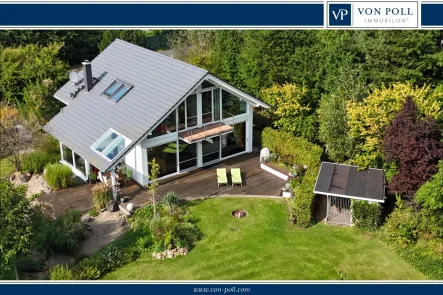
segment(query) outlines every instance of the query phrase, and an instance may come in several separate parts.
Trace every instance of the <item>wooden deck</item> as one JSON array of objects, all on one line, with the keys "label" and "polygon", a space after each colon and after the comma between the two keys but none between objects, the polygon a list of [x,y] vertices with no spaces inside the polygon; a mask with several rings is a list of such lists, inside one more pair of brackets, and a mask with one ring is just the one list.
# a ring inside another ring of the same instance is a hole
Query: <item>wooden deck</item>
[{"label": "wooden deck", "polygon": [[44,195],[38,198],[39,202],[49,203],[52,207],[53,213],[56,216],[58,216],[69,211],[73,209],[77,210],[83,213],[86,212],[93,207],[92,193],[90,184],[83,184],[70,188],[64,189],[47,194]]},{"label": "wooden deck", "polygon": [[[160,182],[159,191],[158,195],[162,196],[169,191],[173,191],[179,194],[182,198],[189,199],[205,197],[230,196],[246,196],[250,197],[271,196],[277,197],[281,195],[281,190],[285,183],[285,181],[265,171],[260,168],[259,157],[258,153],[245,154],[202,168],[170,178]],[[85,184],[51,193],[40,197],[39,201],[50,203],[53,207],[56,216],[71,209],[76,209],[84,213],[93,207],[91,187],[89,184]],[[240,168],[242,174],[243,186],[222,186],[218,187],[216,176],[216,168],[227,168],[229,182],[230,184],[230,168]],[[122,194],[130,197],[134,207],[138,207],[143,204],[149,203],[149,199],[144,188],[136,183],[132,184],[122,188]]]},{"label": "wooden deck", "polygon": [[[249,196],[249,197],[272,196],[279,197],[285,181],[265,171],[260,168],[259,157],[259,153],[250,153],[237,156],[210,166],[199,169],[180,175],[173,179],[168,179],[160,183],[158,196],[162,196],[169,191],[173,191],[179,194],[182,198],[191,199],[205,197],[230,196]],[[122,193],[131,197],[131,202],[137,207],[150,202],[144,189],[138,185],[135,185],[122,189]],[[216,176],[216,168],[226,168],[228,173],[229,186],[222,186],[218,187]],[[230,168],[240,168],[243,181],[243,186],[231,186],[230,175]]]}]

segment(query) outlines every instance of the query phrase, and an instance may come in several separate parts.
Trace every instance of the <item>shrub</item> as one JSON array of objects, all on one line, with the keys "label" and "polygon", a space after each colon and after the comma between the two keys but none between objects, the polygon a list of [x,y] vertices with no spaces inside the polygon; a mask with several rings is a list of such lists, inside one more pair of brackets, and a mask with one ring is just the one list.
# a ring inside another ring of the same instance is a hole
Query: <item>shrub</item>
[{"label": "shrub", "polygon": [[196,240],[197,241],[201,236],[201,232],[195,225],[189,222],[185,212],[180,212],[175,215],[159,217],[160,218],[153,219],[151,224],[154,247],[156,251],[160,251],[177,247],[185,247],[190,248]]},{"label": "shrub", "polygon": [[72,177],[72,173],[70,168],[64,165],[57,163],[55,164],[49,164],[45,166],[46,171],[44,176],[48,184],[52,189],[56,190],[64,188],[66,188],[70,185]]},{"label": "shrub", "polygon": [[88,212],[88,214],[90,217],[94,217],[98,216],[98,213],[96,209],[94,208],[90,209]]},{"label": "shrub", "polygon": [[99,211],[104,208],[105,208],[107,204],[111,199],[112,201],[112,187],[106,183],[104,182],[100,182],[102,183],[98,183],[92,187],[93,199],[94,206],[97,211]]},{"label": "shrub", "polygon": [[30,256],[19,259],[17,260],[16,261],[16,266],[19,271],[24,272],[31,273],[40,272],[45,265],[45,259],[42,257],[37,257],[37,258]]},{"label": "shrub", "polygon": [[53,266],[49,271],[49,276],[50,280],[73,280],[74,278],[72,271],[68,266],[67,264],[60,264]]},{"label": "shrub", "polygon": [[376,230],[380,226],[381,212],[381,208],[380,204],[376,203],[370,203],[366,201],[352,200],[352,204],[351,206],[353,223],[358,227],[370,231]]},{"label": "shrub", "polygon": [[97,259],[96,260],[89,258],[83,258],[73,269],[74,275],[76,280],[92,280],[97,279],[99,278],[101,274],[98,264]]},{"label": "shrub", "polygon": [[302,138],[294,137],[292,133],[278,131],[268,127],[263,130],[262,137],[262,143],[263,147],[267,147],[272,153],[285,159],[289,165],[299,164],[307,166],[307,170],[301,183],[295,189],[295,195],[294,206],[296,217],[296,223],[302,227],[307,227],[311,225],[312,219],[312,205],[315,195],[313,191],[321,161],[323,150],[318,146]]},{"label": "shrub", "polygon": [[404,209],[396,208],[389,216],[380,231],[381,238],[391,245],[400,246],[404,248],[409,244],[415,243],[417,241],[419,232],[418,231],[418,215],[414,213],[412,208],[406,208]]},{"label": "shrub", "polygon": [[98,266],[103,273],[106,273],[115,270],[115,269],[124,265],[129,262],[129,258],[127,254],[126,254],[124,250],[117,247],[113,244],[111,244],[103,249],[100,253],[98,257]]},{"label": "shrub", "polygon": [[32,173],[39,173],[43,172],[44,169],[47,164],[50,163],[56,162],[49,154],[43,151],[38,151],[30,153],[29,154],[25,156],[23,160],[22,171],[28,171]]},{"label": "shrub", "polygon": [[139,231],[150,231],[151,225],[151,221],[153,217],[154,213],[153,212],[153,206],[147,206],[145,207],[139,208],[130,216],[128,220],[134,230]]},{"label": "shrub", "polygon": [[163,197],[163,201],[168,207],[169,211],[172,211],[173,207],[178,205],[180,201],[180,198],[178,194],[170,191],[171,192],[167,192]]},{"label": "shrub", "polygon": [[73,253],[78,247],[80,242],[83,238],[83,225],[81,221],[81,216],[79,212],[73,210],[58,217],[54,220],[47,219],[43,221],[37,232],[37,246],[43,250],[47,250],[59,253]]},{"label": "shrub", "polygon": [[409,247],[405,249],[398,249],[399,255],[408,262],[431,279],[436,280],[443,280],[443,269],[442,267],[443,263],[443,259],[441,254],[437,256],[431,255],[424,250],[419,247],[415,246],[413,247]]}]

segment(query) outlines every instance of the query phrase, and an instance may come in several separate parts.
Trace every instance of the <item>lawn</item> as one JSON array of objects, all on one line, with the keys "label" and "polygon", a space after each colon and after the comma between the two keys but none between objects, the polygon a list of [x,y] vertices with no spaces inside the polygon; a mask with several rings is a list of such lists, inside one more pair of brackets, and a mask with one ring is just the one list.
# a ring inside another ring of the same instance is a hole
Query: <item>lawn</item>
[{"label": "lawn", "polygon": [[14,166],[7,158],[3,158],[1,159],[0,160],[0,178],[9,177],[15,170]]},{"label": "lawn", "polygon": [[[320,224],[304,230],[288,224],[285,203],[281,200],[250,198],[216,198],[197,202],[189,208],[198,220],[198,225],[204,234],[203,239],[197,243],[188,255],[169,260],[152,260],[149,254],[142,255],[138,260],[103,277],[108,280],[280,280],[340,280],[339,272],[343,272],[345,279],[360,280],[416,280],[427,279],[424,275],[413,268],[403,260],[392,250],[370,234],[353,228],[327,226]],[[250,215],[243,219],[235,219],[229,214],[236,209],[245,209]]]}]

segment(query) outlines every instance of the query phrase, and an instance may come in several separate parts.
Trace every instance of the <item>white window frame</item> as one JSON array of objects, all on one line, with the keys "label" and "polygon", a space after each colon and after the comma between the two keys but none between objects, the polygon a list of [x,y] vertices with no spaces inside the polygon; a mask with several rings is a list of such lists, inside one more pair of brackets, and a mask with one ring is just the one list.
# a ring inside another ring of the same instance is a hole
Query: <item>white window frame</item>
[{"label": "white window frame", "polygon": [[[90,148],[96,153],[100,155],[103,158],[110,162],[111,162],[116,158],[124,151],[128,144],[132,143],[132,141],[127,138],[120,133],[116,131],[112,128],[109,128],[99,139],[92,144]],[[95,145],[108,135],[111,133],[113,133],[117,134],[117,137],[106,146],[103,150],[103,151],[99,152],[94,146]],[[108,158],[105,154],[107,153],[112,146],[113,149],[120,139],[124,139],[123,140],[125,147],[112,159]]]}]

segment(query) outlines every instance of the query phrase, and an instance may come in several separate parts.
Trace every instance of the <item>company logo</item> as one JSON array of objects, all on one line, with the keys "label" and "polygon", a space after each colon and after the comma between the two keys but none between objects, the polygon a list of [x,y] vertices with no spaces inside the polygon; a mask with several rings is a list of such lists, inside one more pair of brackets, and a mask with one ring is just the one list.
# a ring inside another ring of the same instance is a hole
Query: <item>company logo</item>
[{"label": "company logo", "polygon": [[417,28],[418,24],[418,2],[416,1],[399,2],[383,1],[370,1],[366,2],[358,1],[352,1],[348,2],[328,2],[328,14],[329,18],[328,23],[328,27],[347,27],[351,26],[359,28]]},{"label": "company logo", "polygon": [[352,13],[351,8],[351,4],[329,4],[329,25],[332,26],[351,26],[351,17]]},{"label": "company logo", "polygon": [[332,12],[336,21],[337,19],[338,21],[339,17],[342,22],[344,20],[344,16],[345,16],[349,13],[348,10],[344,9],[339,9],[337,14],[335,11],[332,11]]}]

